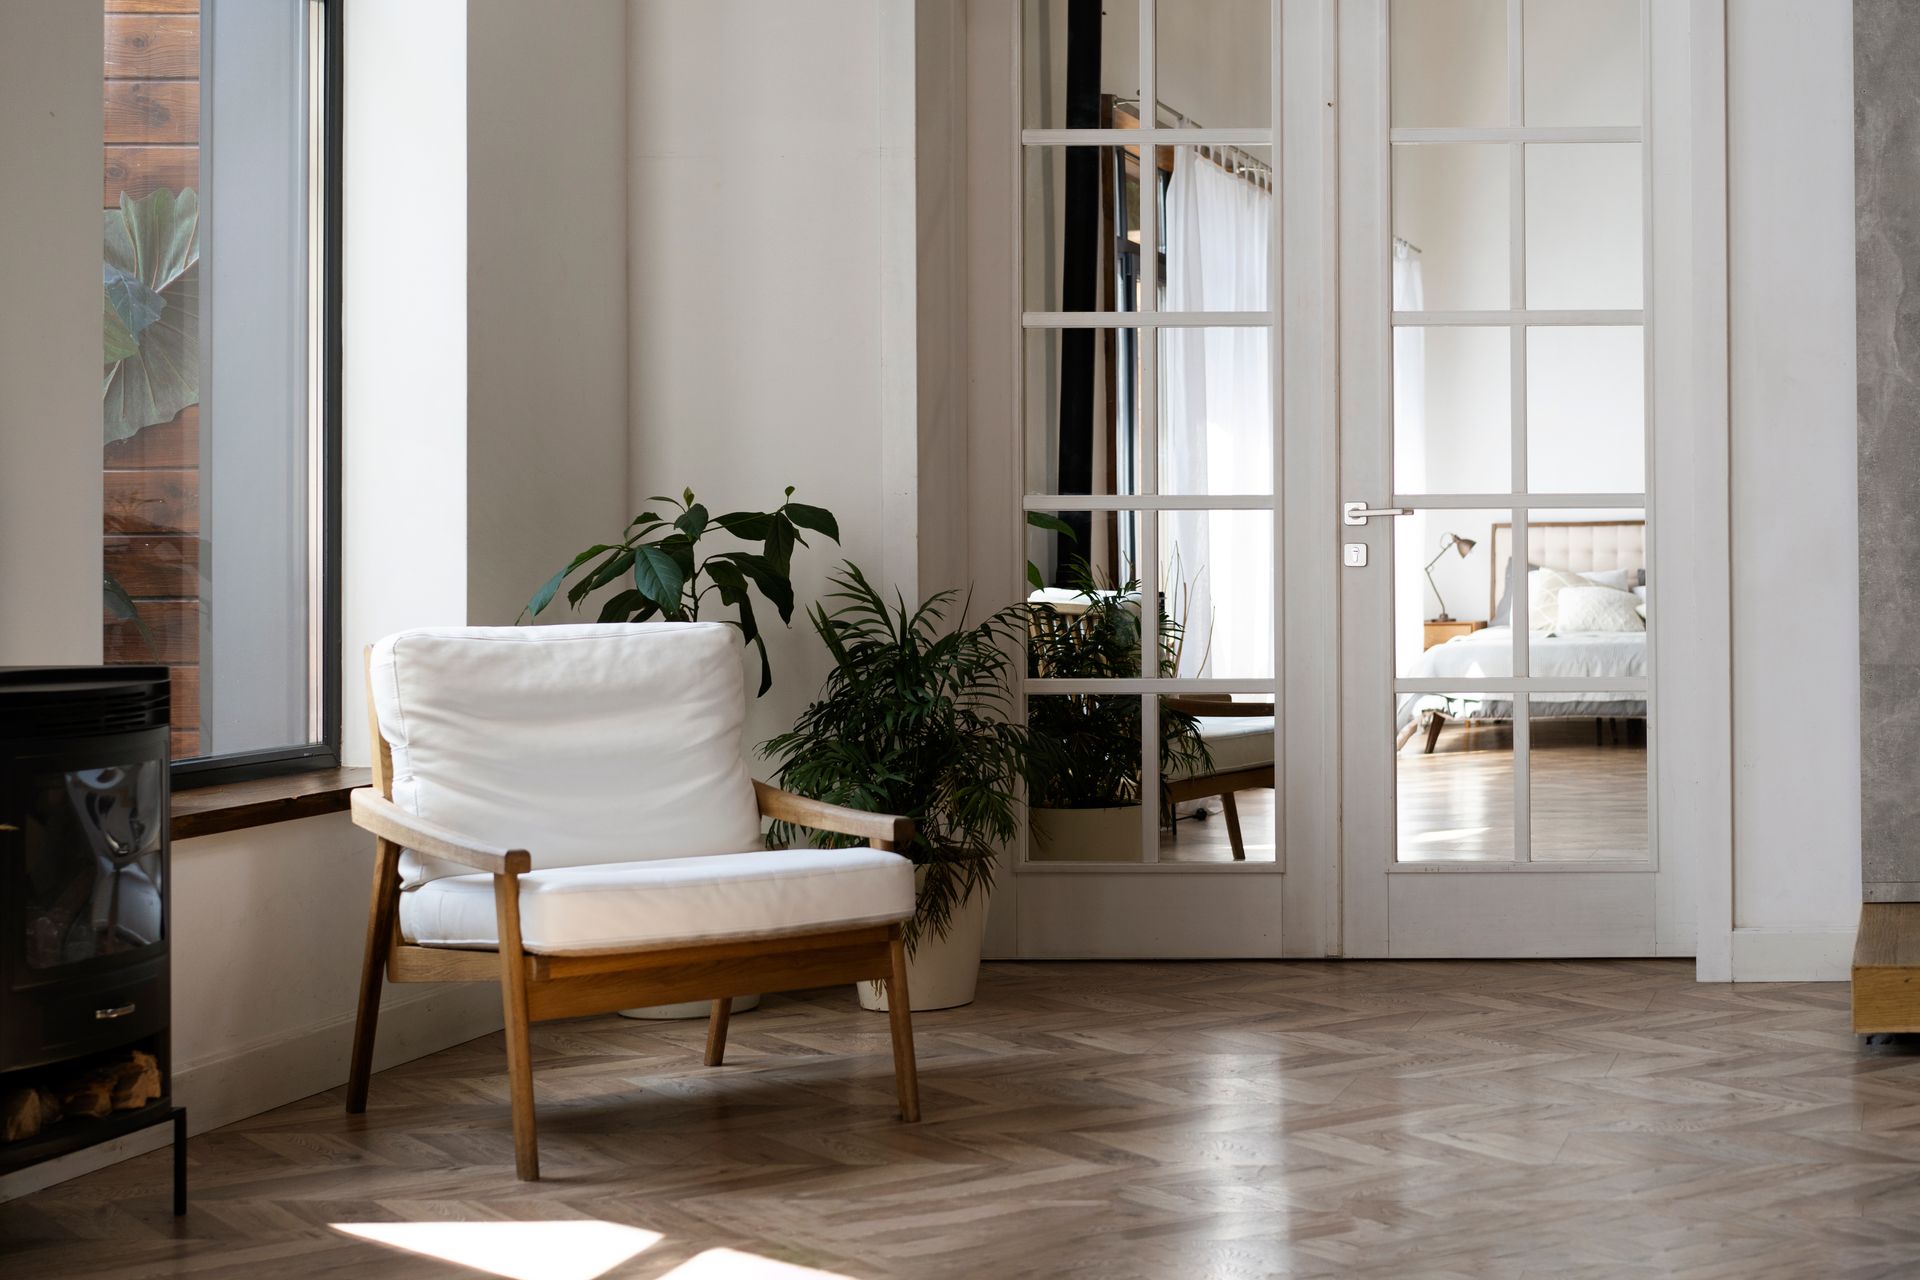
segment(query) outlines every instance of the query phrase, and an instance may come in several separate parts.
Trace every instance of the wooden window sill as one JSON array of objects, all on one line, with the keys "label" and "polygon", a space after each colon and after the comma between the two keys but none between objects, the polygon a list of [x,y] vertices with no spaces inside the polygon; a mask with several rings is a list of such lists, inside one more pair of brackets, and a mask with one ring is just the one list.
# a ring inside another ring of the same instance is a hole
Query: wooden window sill
[{"label": "wooden window sill", "polygon": [[290,774],[176,791],[171,797],[171,838],[177,841],[348,810],[350,791],[371,784],[369,768],[340,768]]}]

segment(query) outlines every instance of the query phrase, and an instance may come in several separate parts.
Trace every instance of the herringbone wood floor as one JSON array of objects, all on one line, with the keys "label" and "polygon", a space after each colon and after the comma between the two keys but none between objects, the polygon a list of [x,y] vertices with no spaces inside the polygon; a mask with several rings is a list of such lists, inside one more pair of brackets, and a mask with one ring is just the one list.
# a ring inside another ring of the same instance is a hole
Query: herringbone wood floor
[{"label": "herringbone wood floor", "polygon": [[663,1233],[666,1239],[607,1274],[651,1278],[716,1245],[854,1276],[1894,1277],[1920,1274],[1920,1056],[1865,1047],[1848,1033],[1845,985],[1701,986],[1688,962],[989,964],[975,1006],[916,1018],[926,1122],[895,1122],[884,1018],[859,1012],[845,989],[774,998],[735,1021],[728,1067],[702,1068],[699,1026],[596,1019],[535,1029],[545,1182],[514,1182],[500,1042],[492,1036],[378,1076],[367,1116],[346,1118],[336,1090],[194,1140],[194,1208],[181,1226],[167,1215],[165,1154],[149,1155],[0,1208],[0,1273],[10,1277],[431,1277],[475,1273],[344,1235],[330,1224],[398,1221],[601,1219]]}]

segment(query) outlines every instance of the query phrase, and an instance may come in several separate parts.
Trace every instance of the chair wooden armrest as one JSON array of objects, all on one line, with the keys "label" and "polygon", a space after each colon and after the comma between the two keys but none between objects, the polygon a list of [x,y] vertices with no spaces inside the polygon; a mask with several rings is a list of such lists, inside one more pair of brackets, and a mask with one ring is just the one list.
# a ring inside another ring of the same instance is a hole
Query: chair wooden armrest
[{"label": "chair wooden armrest", "polygon": [[877,848],[897,850],[911,842],[915,833],[914,823],[909,818],[854,809],[802,796],[755,779],[754,785],[760,813],[764,817],[813,829],[867,839]]},{"label": "chair wooden armrest", "polygon": [[407,813],[369,787],[351,792],[351,808],[354,824],[380,837],[415,852],[497,875],[527,873],[531,868],[529,851],[489,845]]}]

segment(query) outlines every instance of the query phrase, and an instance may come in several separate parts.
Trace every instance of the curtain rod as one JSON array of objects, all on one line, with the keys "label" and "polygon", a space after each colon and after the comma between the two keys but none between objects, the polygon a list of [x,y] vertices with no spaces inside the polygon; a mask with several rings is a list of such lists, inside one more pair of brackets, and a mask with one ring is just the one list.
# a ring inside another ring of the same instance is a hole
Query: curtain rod
[{"label": "curtain rod", "polygon": [[1393,243],[1403,247],[1414,253],[1423,254],[1424,251],[1419,246],[1404,238],[1397,235],[1393,237]]},{"label": "curtain rod", "polygon": [[[1189,144],[1175,143],[1171,145],[1190,145],[1203,150],[1223,151],[1232,156],[1250,172],[1271,181],[1273,174],[1271,164],[1262,160],[1234,144],[1197,142]],[[1177,128],[1203,128],[1188,116],[1160,101],[1158,108],[1175,119]],[[1135,117],[1145,123],[1140,114],[1140,99],[1115,95],[1111,97],[1112,104],[1130,106],[1134,108]]]}]

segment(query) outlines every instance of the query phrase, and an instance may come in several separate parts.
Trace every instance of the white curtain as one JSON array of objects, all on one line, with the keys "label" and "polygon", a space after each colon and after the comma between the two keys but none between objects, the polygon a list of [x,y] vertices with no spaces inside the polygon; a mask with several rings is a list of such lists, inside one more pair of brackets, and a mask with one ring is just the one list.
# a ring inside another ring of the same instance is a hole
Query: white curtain
[{"label": "white curtain", "polygon": [[[1160,492],[1176,494],[1262,493],[1271,490],[1274,440],[1269,334],[1264,328],[1162,328]],[[1184,511],[1166,513],[1159,559],[1168,608],[1186,627],[1179,672],[1182,676],[1260,677],[1273,674],[1274,533],[1269,512]],[[1266,311],[1273,193],[1228,165],[1200,155],[1196,147],[1179,147],[1167,199],[1166,310]]]},{"label": "white curtain", "polygon": [[[1398,493],[1421,493],[1426,491],[1425,343],[1423,329],[1400,326],[1393,331],[1394,490]],[[1403,675],[1411,673],[1424,645],[1422,622],[1426,615],[1426,579],[1421,567],[1432,550],[1428,549],[1426,513],[1419,511],[1395,522],[1394,536],[1401,553],[1395,556],[1395,632],[1396,670]],[[1421,251],[1401,239],[1393,243],[1392,274],[1392,303],[1394,311],[1416,311],[1424,309]]]}]

